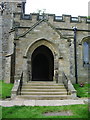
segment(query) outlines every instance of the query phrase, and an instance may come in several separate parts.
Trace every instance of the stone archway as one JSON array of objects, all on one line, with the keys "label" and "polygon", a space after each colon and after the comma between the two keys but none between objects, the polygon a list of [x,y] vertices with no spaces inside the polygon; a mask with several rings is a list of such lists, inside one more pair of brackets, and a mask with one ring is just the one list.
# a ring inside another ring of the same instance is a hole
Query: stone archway
[{"label": "stone archway", "polygon": [[[48,78],[48,81],[58,81],[58,75],[56,75],[56,70],[58,74],[59,72],[59,60],[58,62],[59,54],[58,47],[56,47],[56,45],[52,42],[48,40],[44,39],[40,39],[38,40],[37,40],[32,43],[28,46],[24,56],[24,64],[25,64],[23,69],[24,73],[23,71],[24,74],[23,75],[25,80],[23,81],[28,80],[26,81],[31,81],[33,80],[37,78],[35,78],[33,79],[33,68],[32,68],[34,64],[37,64],[36,61],[39,60],[40,56],[42,60],[43,59],[44,59],[48,62],[44,63],[46,62],[43,60],[43,64],[47,64],[45,65],[49,67],[43,68],[45,69],[49,72],[45,73],[47,74],[45,79],[42,80],[47,80]],[[44,51],[43,53],[37,52],[39,51]],[[52,72],[49,70],[52,69]],[[40,66],[42,66],[41,63]],[[49,54],[46,54],[47,53]],[[39,79],[40,81],[40,78]]]},{"label": "stone archway", "polygon": [[47,47],[43,45],[40,46],[34,50],[34,51],[31,58],[31,62],[32,74],[31,72],[32,76],[32,81],[53,81],[54,71],[54,58],[52,53],[50,49]]}]

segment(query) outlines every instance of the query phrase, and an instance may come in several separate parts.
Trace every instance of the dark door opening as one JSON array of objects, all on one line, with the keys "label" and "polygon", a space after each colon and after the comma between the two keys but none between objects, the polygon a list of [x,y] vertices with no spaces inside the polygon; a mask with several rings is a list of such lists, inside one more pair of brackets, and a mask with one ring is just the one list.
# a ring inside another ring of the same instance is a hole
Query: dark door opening
[{"label": "dark door opening", "polygon": [[53,55],[50,49],[43,45],[41,46],[36,49],[35,50],[32,55],[32,59],[31,57],[32,61],[32,81],[53,81],[54,69],[54,60]]}]

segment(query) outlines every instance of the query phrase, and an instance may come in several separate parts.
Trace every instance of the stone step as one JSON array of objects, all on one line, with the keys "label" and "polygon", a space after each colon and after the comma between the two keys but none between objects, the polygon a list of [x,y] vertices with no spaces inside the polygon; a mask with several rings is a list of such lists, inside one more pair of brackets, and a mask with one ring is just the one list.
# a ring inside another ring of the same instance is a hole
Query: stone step
[{"label": "stone step", "polygon": [[70,96],[68,95],[20,95],[17,97],[23,99],[36,100],[57,100],[70,99]]},{"label": "stone step", "polygon": [[67,95],[67,92],[27,92],[23,91],[25,92],[21,92],[21,95]]},{"label": "stone step", "polygon": [[66,89],[22,89],[22,92],[67,92]]},{"label": "stone step", "polygon": [[65,89],[65,87],[63,86],[22,86],[22,89]]},{"label": "stone step", "polygon": [[61,83],[62,84],[57,84],[53,82],[30,82],[23,84],[21,92],[21,95],[19,97],[24,99],[39,100],[55,100],[68,99],[67,90],[66,92],[65,86]]},{"label": "stone step", "polygon": [[[34,84],[58,84],[58,83],[51,81],[50,82],[46,81],[30,81],[26,83],[27,85],[27,83]],[[62,84],[64,83],[59,83]]]},{"label": "stone step", "polygon": [[42,82],[38,83],[40,82],[35,82],[31,83],[33,82],[29,83],[31,82],[23,84],[23,86],[65,86],[62,84],[50,83],[48,83],[44,82],[44,83]]},{"label": "stone step", "polygon": [[57,84],[23,84],[23,86],[65,86],[62,84],[63,85],[59,84],[61,85]]}]

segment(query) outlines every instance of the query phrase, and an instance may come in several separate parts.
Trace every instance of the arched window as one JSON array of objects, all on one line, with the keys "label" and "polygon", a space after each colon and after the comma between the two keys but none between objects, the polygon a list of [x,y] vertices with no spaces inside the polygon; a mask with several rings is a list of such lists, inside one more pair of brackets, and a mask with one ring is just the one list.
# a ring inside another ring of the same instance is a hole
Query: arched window
[{"label": "arched window", "polygon": [[83,43],[83,65],[89,65],[90,64],[89,60],[90,62],[89,57],[89,53],[90,55],[89,50],[89,43],[90,42],[86,41],[84,42]]}]

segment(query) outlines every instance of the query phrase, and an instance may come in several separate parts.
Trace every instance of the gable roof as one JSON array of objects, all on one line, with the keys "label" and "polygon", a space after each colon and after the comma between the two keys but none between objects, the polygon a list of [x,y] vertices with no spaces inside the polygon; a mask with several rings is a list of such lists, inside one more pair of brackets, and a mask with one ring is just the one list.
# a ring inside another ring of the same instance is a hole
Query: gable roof
[{"label": "gable roof", "polygon": [[61,38],[67,39],[67,37],[65,37],[60,33],[62,32],[60,32],[49,22],[47,21],[49,20],[47,20],[43,18],[43,19],[38,21],[34,24],[27,30],[23,33],[16,36],[16,39],[18,39],[22,37],[23,37],[29,33],[40,24],[43,22],[46,22],[48,25],[49,26],[56,32],[58,33],[56,34],[59,34]]}]

